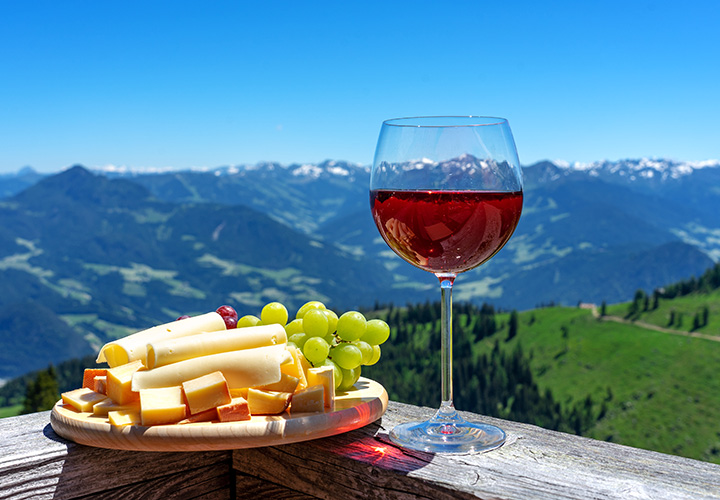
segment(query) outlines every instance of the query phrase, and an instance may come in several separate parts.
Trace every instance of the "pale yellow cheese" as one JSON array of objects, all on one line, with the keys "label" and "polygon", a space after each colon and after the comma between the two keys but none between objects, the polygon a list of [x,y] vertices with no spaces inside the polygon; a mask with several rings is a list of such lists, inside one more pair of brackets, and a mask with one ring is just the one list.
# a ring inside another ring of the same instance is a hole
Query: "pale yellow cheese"
[{"label": "pale yellow cheese", "polygon": [[103,400],[107,399],[106,395],[94,391],[86,387],[81,388],[66,392],[61,395],[63,402],[71,406],[80,412],[93,412],[93,406]]},{"label": "pale yellow cheese", "polygon": [[288,354],[285,344],[271,346],[221,353],[198,357],[144,371],[139,371],[134,374],[132,381],[132,389],[137,391],[150,388],[178,386],[184,382],[220,370],[231,388],[252,387],[269,384],[279,381],[281,377],[280,367]]},{"label": "pale yellow cheese", "polygon": [[292,393],[284,392],[266,391],[250,388],[248,392],[247,402],[252,415],[277,415],[283,413],[289,404]]},{"label": "pale yellow cheese", "polygon": [[183,391],[191,414],[196,414],[228,403],[232,400],[227,383],[221,371],[217,371],[182,383]]},{"label": "pale yellow cheese", "polygon": [[106,387],[108,396],[117,403],[123,405],[138,399],[138,394],[131,389],[133,375],[144,366],[140,360],[137,360],[132,362],[109,369],[107,373]]},{"label": "pale yellow cheese", "polygon": [[287,342],[287,336],[284,328],[278,324],[267,325],[211,332],[178,338],[161,339],[147,344],[147,366],[151,369],[191,358],[224,352],[283,344]]},{"label": "pale yellow cheese", "polygon": [[170,424],[176,423],[187,417],[187,407],[184,402],[182,388],[179,386],[162,388],[146,389],[139,391],[141,420],[143,426]]},{"label": "pale yellow cheese", "polygon": [[205,314],[156,326],[136,333],[106,344],[101,349],[97,358],[97,362],[107,362],[110,367],[119,366],[135,360],[140,360],[146,365],[147,345],[160,339],[175,338],[206,332],[220,331],[226,328],[224,321],[218,313],[211,312]]},{"label": "pale yellow cheese", "polygon": [[325,389],[323,385],[314,385],[293,394],[290,407],[291,413],[318,412],[323,412],[325,408],[325,399],[324,395]]},{"label": "pale yellow cheese", "polygon": [[321,366],[323,367],[310,368],[307,372],[307,376],[308,386],[322,385],[324,388],[324,406],[330,410],[334,409],[335,390],[334,375],[334,369],[329,366]]},{"label": "pale yellow cheese", "polygon": [[120,426],[140,424],[141,420],[140,412],[137,410],[118,410],[116,411],[110,411],[108,414],[108,419],[111,425],[116,426]]},{"label": "pale yellow cheese", "polygon": [[108,398],[95,404],[92,409],[93,415],[96,416],[107,417],[110,411],[118,411],[123,410],[140,412],[140,405],[139,400],[125,405],[120,405],[109,398]]}]

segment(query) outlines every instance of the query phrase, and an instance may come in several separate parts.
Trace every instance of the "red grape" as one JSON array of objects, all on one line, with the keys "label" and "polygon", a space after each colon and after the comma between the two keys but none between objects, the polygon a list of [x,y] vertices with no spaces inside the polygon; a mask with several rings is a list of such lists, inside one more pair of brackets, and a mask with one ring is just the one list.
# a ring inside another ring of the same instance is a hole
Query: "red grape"
[{"label": "red grape", "polygon": [[177,321],[185,319],[189,319],[191,317],[188,315],[183,315],[179,317],[175,320]]},{"label": "red grape", "polygon": [[221,305],[216,311],[223,319],[225,323],[227,329],[232,329],[236,327],[238,319],[238,315],[234,308],[228,305]]}]

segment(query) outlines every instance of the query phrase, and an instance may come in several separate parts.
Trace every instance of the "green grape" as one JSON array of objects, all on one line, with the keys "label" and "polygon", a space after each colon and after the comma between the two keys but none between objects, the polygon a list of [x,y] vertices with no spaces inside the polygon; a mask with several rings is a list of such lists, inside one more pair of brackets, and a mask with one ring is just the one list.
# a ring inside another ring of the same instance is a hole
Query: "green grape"
[{"label": "green grape", "polygon": [[322,363],[328,356],[330,348],[326,341],[320,337],[309,337],[305,343],[302,350],[306,359],[315,366]]},{"label": "green grape", "polygon": [[361,364],[366,366],[372,357],[373,353],[373,349],[371,345],[366,342],[362,340],[352,342],[352,345],[355,345],[361,351],[362,355],[362,359]]},{"label": "green grape", "polygon": [[264,306],[261,312],[261,320],[263,325],[275,324],[279,324],[284,327],[287,323],[288,317],[288,312],[284,305],[278,302],[271,302]]},{"label": "green grape", "polygon": [[388,325],[385,321],[378,319],[372,319],[367,322],[367,327],[363,339],[365,341],[372,345],[380,345],[386,341],[387,341],[390,335],[390,329]]},{"label": "green grape", "polygon": [[325,309],[324,312],[327,317],[328,321],[328,334],[333,334],[337,328],[338,318],[337,314],[333,311],[329,309]]},{"label": "green grape", "polygon": [[310,337],[324,337],[328,331],[328,320],[323,310],[317,309],[311,309],[305,313],[302,319],[302,324],[304,332]]},{"label": "green grape", "polygon": [[288,341],[286,345],[288,347],[298,348],[297,347],[297,345],[295,343]]},{"label": "green grape", "polygon": [[332,366],[334,373],[334,382],[336,391],[342,382],[343,376],[342,369],[335,363],[331,359],[326,359],[318,366]]},{"label": "green grape", "polygon": [[348,370],[356,368],[360,366],[362,362],[362,352],[357,346],[347,343],[342,343],[333,348],[331,354],[332,360],[339,366],[344,369]]},{"label": "green grape", "polygon": [[350,370],[342,369],[342,380],[340,384],[336,389],[340,392],[348,391],[352,388],[359,378],[361,374],[361,369],[359,366]]},{"label": "green grape", "polygon": [[236,328],[240,328],[256,326],[261,323],[261,319],[253,315],[245,315],[238,320]]},{"label": "green grape", "polygon": [[302,320],[296,319],[285,325],[285,330],[288,337],[294,334],[299,333],[304,333],[302,326]]},{"label": "green grape", "polygon": [[360,312],[354,311],[349,311],[339,316],[337,327],[337,333],[340,338],[346,341],[352,341],[360,339],[365,334],[367,322],[365,318]]},{"label": "green grape", "polygon": [[288,343],[293,343],[298,347],[302,349],[306,342],[309,337],[303,332],[299,332],[291,335],[288,338]]},{"label": "green grape", "polygon": [[298,319],[302,319],[306,313],[310,310],[315,309],[319,309],[323,310],[327,308],[322,302],[316,301],[310,301],[299,307],[301,308],[297,311],[296,318]]},{"label": "green grape", "polygon": [[335,346],[338,342],[337,339],[334,334],[329,334],[323,337],[326,341],[331,347]]},{"label": "green grape", "polygon": [[363,363],[368,366],[372,366],[378,362],[381,356],[381,350],[380,346],[376,345],[372,345],[373,352],[372,356],[368,363]]}]

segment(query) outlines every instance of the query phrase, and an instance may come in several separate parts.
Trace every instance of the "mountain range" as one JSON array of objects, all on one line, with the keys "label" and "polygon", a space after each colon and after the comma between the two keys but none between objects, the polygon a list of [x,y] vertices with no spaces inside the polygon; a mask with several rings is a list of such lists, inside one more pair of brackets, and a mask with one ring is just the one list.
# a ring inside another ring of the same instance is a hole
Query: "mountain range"
[{"label": "mountain range", "polygon": [[[205,312],[227,302],[244,314],[257,314],[264,303],[278,299],[292,309],[311,299],[323,300],[337,310],[372,306],[376,303],[434,301],[439,297],[436,278],[399,260],[380,238],[369,213],[368,192],[369,167],[331,160],[314,165],[265,163],[249,166],[231,166],[203,171],[134,172],[120,169],[92,171],[78,165],[54,175],[41,175],[29,169],[0,178],[0,252],[0,378],[10,377],[91,351],[109,339],[189,313]],[[503,309],[527,309],[547,303],[616,302],[628,300],[638,288],[650,290],[703,272],[720,258],[720,162],[690,163],[646,159],[571,165],[546,161],[525,167],[525,198],[522,219],[508,245],[488,263],[457,278],[454,296],[456,301],[489,302]]]}]

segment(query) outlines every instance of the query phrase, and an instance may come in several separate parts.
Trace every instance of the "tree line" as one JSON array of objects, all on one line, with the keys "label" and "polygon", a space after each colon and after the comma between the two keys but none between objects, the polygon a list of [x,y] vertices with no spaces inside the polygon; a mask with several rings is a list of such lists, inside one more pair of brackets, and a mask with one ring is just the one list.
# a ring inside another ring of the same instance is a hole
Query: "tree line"
[{"label": "tree line", "polygon": [[[582,434],[604,415],[606,409],[604,401],[598,411],[590,395],[582,401],[563,407],[553,396],[549,389],[541,390],[534,378],[530,365],[531,357],[525,354],[519,342],[510,350],[505,344],[518,333],[517,311],[511,311],[507,325],[498,326],[493,307],[486,304],[480,307],[465,303],[455,305],[453,313],[453,360],[454,404],[461,410],[537,425],[550,429]],[[396,307],[389,305],[379,314],[391,327],[391,339],[383,345],[381,361],[376,365],[363,368],[363,374],[383,383],[391,399],[421,406],[438,407],[440,394],[440,302]],[[479,346],[480,341],[493,336],[490,352],[482,352]],[[502,340],[497,334],[506,326],[508,331]]]}]

